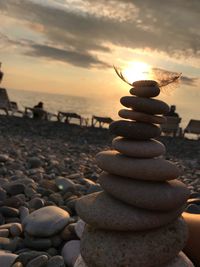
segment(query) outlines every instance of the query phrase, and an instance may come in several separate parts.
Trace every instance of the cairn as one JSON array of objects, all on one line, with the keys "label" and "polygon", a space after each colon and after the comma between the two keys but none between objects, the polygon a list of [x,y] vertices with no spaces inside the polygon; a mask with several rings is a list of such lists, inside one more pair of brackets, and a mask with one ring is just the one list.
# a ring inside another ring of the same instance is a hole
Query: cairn
[{"label": "cairn", "polygon": [[121,104],[127,108],[119,111],[119,116],[124,119],[113,122],[110,126],[110,132],[117,136],[113,141],[114,150],[101,152],[96,156],[97,164],[103,171],[98,180],[104,190],[88,195],[78,200],[76,208],[79,216],[87,223],[81,241],[81,255],[84,263],[76,266],[99,267],[190,267],[194,266],[181,251],[183,249],[188,236],[187,226],[181,216],[190,192],[183,183],[176,179],[179,175],[179,171],[174,164],[164,159],[165,146],[154,139],[160,135],[161,131],[158,125],[164,123],[166,119],[162,115],[169,111],[168,105],[161,100],[152,99],[161,93],[157,81],[136,81],[130,91],[131,96],[121,97]]}]

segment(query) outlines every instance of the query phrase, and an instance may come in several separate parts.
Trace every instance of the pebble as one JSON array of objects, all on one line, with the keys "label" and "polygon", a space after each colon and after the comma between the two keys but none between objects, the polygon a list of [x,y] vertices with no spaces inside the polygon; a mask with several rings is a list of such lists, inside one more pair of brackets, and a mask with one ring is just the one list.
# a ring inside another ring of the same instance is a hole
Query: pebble
[{"label": "pebble", "polygon": [[74,230],[75,228],[76,235],[81,239],[86,223],[82,220],[80,218],[75,225]]},{"label": "pebble", "polygon": [[0,266],[3,267],[8,267],[12,266],[12,265],[16,259],[17,259],[18,255],[10,253],[11,252],[5,252],[7,251],[0,250]]},{"label": "pebble", "polygon": [[20,262],[16,262],[11,266],[14,267],[23,267],[23,264]]},{"label": "pebble", "polygon": [[134,110],[125,109],[121,109],[120,111],[119,109],[118,115],[122,118],[130,120],[133,120],[139,122],[151,123],[160,124],[166,123],[166,118],[164,116],[160,116],[152,115],[140,112],[132,111]]},{"label": "pebble", "polygon": [[31,169],[32,168],[37,168],[41,166],[42,164],[41,160],[37,157],[32,157],[28,159],[28,163]]},{"label": "pebble", "polygon": [[33,212],[29,215],[23,220],[23,226],[26,232],[33,236],[46,237],[51,236],[57,233],[63,229],[68,223],[70,217],[68,212],[55,206],[47,206],[49,207],[44,207],[37,210]]},{"label": "pebble", "polygon": [[160,136],[161,132],[160,128],[157,126],[153,124],[149,124],[140,122],[135,122],[123,120],[119,120],[111,123],[109,127],[111,133],[118,136],[122,136],[128,138],[138,140],[148,140],[148,139]]},{"label": "pebble", "polygon": [[87,267],[87,266],[84,261],[81,255],[79,255],[74,265],[74,267]]},{"label": "pebble", "polygon": [[142,267],[140,266],[150,267],[155,266],[155,261],[158,267],[160,266],[176,256],[183,248],[188,237],[187,227],[183,219],[180,218],[172,223],[160,228],[151,231],[139,232],[131,232],[109,231],[101,230],[86,226],[81,242],[81,254],[88,267],[92,266],[101,267],[119,267],[123,266],[130,267]]},{"label": "pebble", "polygon": [[10,157],[6,154],[0,154],[0,162],[6,162],[9,158]]},{"label": "pebble", "polygon": [[120,101],[122,105],[128,108],[132,108],[134,111],[141,112],[149,114],[165,114],[169,112],[169,106],[164,102],[160,100],[151,99],[139,97],[129,96],[125,96],[121,98]]},{"label": "pebble", "polygon": [[73,192],[75,188],[75,184],[69,179],[67,178],[59,177],[55,179],[55,182],[59,190],[64,191],[64,192],[71,191]]},{"label": "pebble", "polygon": [[151,87],[158,86],[158,83],[154,80],[139,80],[134,82],[131,84],[135,87],[133,88],[147,87]]},{"label": "pebble", "polygon": [[8,237],[9,235],[9,230],[7,229],[0,229],[0,237]]},{"label": "pebble", "polygon": [[83,220],[88,224],[100,229],[104,229],[120,231],[138,231],[151,229],[160,227],[167,224],[171,222],[180,215],[183,211],[183,207],[178,209],[164,212],[153,211],[137,208],[133,206],[125,204],[122,202],[112,197],[103,191],[103,192],[94,193],[80,198],[77,202],[76,209],[79,216]]},{"label": "pebble", "polygon": [[49,259],[46,265],[46,267],[65,267],[65,265],[64,260],[62,256],[56,255],[58,256],[53,256],[53,257]]},{"label": "pebble", "polygon": [[116,137],[112,142],[113,148],[123,154],[131,157],[142,158],[151,158],[159,156],[165,154],[166,150],[164,145],[160,142],[156,140],[141,141],[137,141],[131,140],[124,138],[120,137]]},{"label": "pebble", "polygon": [[45,255],[41,255],[33,259],[29,262],[28,263],[26,266],[27,267],[42,267],[47,263],[48,259],[49,258]]},{"label": "pebble", "polygon": [[5,190],[4,189],[0,187],[0,201],[4,201],[5,200],[7,195]]},{"label": "pebble", "polygon": [[143,85],[139,86],[140,87],[136,86],[136,87],[130,89],[130,93],[133,95],[140,97],[145,97],[147,98],[154,97],[158,96],[160,92],[160,87],[159,89],[158,85],[152,86],[141,86]]},{"label": "pebble", "polygon": [[11,235],[11,236],[15,237],[16,236],[20,236],[21,235],[23,231],[22,226],[20,223],[13,223],[10,228],[9,230]]},{"label": "pebble", "polygon": [[20,183],[12,183],[8,185],[6,189],[7,193],[11,195],[15,195],[19,194],[24,193],[25,188],[24,184]]},{"label": "pebble", "polygon": [[177,257],[176,257],[171,261],[167,264],[166,264],[161,267],[194,267],[193,263],[190,260],[183,252],[180,252]]},{"label": "pebble", "polygon": [[67,242],[62,249],[62,251],[61,253],[64,259],[65,264],[69,267],[73,267],[80,253],[80,241],[78,240],[72,240],[68,242]]},{"label": "pebble", "polygon": [[125,203],[141,208],[151,210],[157,210],[164,211],[177,209],[183,206],[186,202],[189,197],[190,192],[187,188],[182,182],[178,180],[174,180],[163,182],[153,182],[141,181],[109,174],[104,173],[99,176],[99,181],[103,189],[108,193],[117,199],[121,200]]},{"label": "pebble", "polygon": [[0,206],[0,211],[4,216],[9,217],[17,217],[19,215],[19,211],[18,209],[6,206],[2,206],[1,208]]},{"label": "pebble", "polygon": [[38,251],[30,250],[28,251],[22,252],[19,254],[18,261],[22,262],[23,265],[27,267],[28,262],[29,262],[33,259],[38,257],[42,255],[46,255],[49,258],[47,253],[43,251]]},{"label": "pebble", "polygon": [[185,212],[195,214],[200,214],[200,206],[195,204],[190,204],[186,207]]},{"label": "pebble", "polygon": [[97,154],[96,159],[98,166],[103,170],[107,172],[121,176],[127,177],[140,180],[159,181],[171,180],[177,178],[179,175],[179,169],[172,163],[168,161],[161,158],[143,159],[139,159],[127,157],[121,154],[116,151],[104,151]]}]

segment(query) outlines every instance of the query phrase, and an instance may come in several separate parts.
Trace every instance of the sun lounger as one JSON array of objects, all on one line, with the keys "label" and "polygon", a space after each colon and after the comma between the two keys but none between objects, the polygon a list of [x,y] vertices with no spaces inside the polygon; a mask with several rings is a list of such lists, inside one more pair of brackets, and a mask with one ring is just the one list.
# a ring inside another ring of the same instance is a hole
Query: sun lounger
[{"label": "sun lounger", "polygon": [[109,124],[114,121],[109,117],[104,117],[92,116],[92,121],[91,123],[92,127],[96,127],[94,126],[98,123],[100,128],[102,128],[104,124]]},{"label": "sun lounger", "polygon": [[[25,107],[24,116],[24,117],[33,118],[34,118],[34,108],[30,107]],[[47,120],[51,121],[50,120],[54,117],[57,118],[57,114],[55,114],[48,112],[44,110],[44,115],[42,119]]]},{"label": "sun lounger", "polygon": [[191,134],[195,134],[199,137],[197,138],[200,138],[200,120],[195,120],[191,119],[188,124],[186,128],[184,129],[183,136],[187,133]]},{"label": "sun lounger", "polygon": [[58,121],[62,122],[63,120],[66,123],[70,123],[72,119],[77,119],[79,121],[79,125],[82,126],[83,126],[84,123],[86,127],[88,124],[88,120],[87,118],[83,118],[83,117],[76,113],[66,112],[58,112],[58,116],[57,114]]},{"label": "sun lounger", "polygon": [[163,134],[166,135],[172,135],[173,137],[180,136],[181,136],[182,132],[182,130],[179,126],[180,122],[181,122],[181,118],[177,117],[170,116],[166,116],[166,123],[162,124],[161,125],[161,129]]},{"label": "sun lounger", "polygon": [[10,101],[6,90],[5,88],[0,88],[0,109],[4,111],[6,114],[6,115],[23,114],[23,111],[20,111],[16,102],[12,101]]}]

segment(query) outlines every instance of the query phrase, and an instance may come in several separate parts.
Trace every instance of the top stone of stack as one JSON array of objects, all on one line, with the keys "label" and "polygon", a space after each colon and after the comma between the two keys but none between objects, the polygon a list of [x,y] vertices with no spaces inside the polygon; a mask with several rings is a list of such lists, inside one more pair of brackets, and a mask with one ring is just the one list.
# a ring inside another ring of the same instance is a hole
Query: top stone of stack
[{"label": "top stone of stack", "polygon": [[130,89],[130,94],[140,97],[142,97],[149,98],[158,96],[160,92],[160,90],[159,86],[157,82],[153,80],[139,80],[141,81],[137,81],[132,84],[133,86],[134,87]]}]

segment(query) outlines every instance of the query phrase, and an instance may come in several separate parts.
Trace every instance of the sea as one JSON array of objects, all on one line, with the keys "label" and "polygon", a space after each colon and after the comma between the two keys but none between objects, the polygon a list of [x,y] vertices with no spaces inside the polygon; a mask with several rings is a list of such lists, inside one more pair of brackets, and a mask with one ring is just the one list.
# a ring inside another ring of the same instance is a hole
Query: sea
[{"label": "sea", "polygon": [[[114,120],[119,119],[118,112],[122,107],[119,100],[120,96],[105,97],[101,96],[97,97],[87,97],[46,93],[47,92],[37,92],[14,89],[7,89],[8,94],[11,101],[16,101],[20,110],[24,110],[25,107],[32,107],[41,101],[44,103],[44,108],[49,112],[57,114],[58,111],[67,112],[71,112],[76,113],[86,118],[90,119],[93,115],[97,116],[110,117]],[[191,105],[187,104],[184,106],[179,105],[179,113],[182,119],[180,125],[184,129],[187,125],[190,119],[200,119],[199,114],[197,111],[197,105]],[[191,107],[195,107],[196,112],[192,112]],[[191,112],[187,109],[189,108]]]}]

